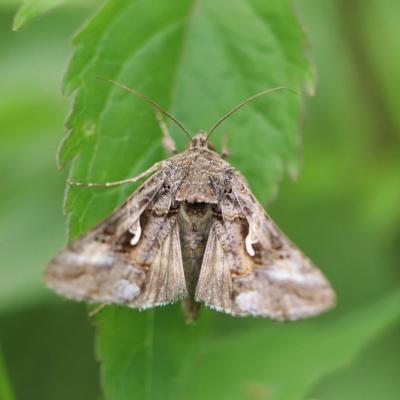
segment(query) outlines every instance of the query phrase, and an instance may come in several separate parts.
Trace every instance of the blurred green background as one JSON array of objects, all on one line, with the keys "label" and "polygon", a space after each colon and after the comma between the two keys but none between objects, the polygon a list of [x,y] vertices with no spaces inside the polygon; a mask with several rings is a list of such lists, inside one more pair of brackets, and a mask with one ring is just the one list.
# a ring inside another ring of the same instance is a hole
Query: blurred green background
[{"label": "blurred green background", "polygon": [[[400,26],[398,22],[400,3],[396,0],[375,1],[371,0],[333,1],[297,0],[295,6],[309,34],[318,75],[317,95],[306,102],[302,132],[304,152],[302,170],[298,181],[283,180],[278,196],[268,210],[285,232],[322,266],[337,289],[340,308],[344,310],[378,299],[400,285],[400,102]],[[98,369],[93,350],[94,332],[87,319],[86,306],[61,300],[46,290],[41,282],[41,272],[49,258],[66,243],[66,224],[62,212],[65,171],[57,171],[55,157],[63,132],[63,124],[70,106],[60,93],[62,75],[72,51],[69,38],[92,11],[89,4],[66,6],[49,14],[19,32],[11,32],[12,21],[18,2],[8,1],[0,3],[0,301],[0,364],[0,386],[5,384],[7,374],[17,399],[95,399],[100,397]],[[307,398],[325,400],[400,399],[400,321],[378,338],[352,363],[325,378],[312,389]]]}]

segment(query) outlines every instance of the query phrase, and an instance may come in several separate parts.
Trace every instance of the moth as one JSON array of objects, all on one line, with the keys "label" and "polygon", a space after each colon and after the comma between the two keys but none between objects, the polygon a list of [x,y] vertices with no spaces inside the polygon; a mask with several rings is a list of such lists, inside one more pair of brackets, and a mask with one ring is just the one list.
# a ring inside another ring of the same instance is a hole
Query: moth
[{"label": "moth", "polygon": [[[251,192],[245,179],[226,159],[226,149],[221,156],[209,141],[210,135],[225,119],[252,100],[282,87],[267,90],[247,99],[222,117],[208,132],[201,131],[191,138],[190,134],[174,117],[149,98],[115,81],[110,81],[150,103],[155,110],[164,136],[164,144],[174,154],[169,158],[157,163],[138,176],[116,182],[98,183],[68,182],[80,186],[113,186],[131,183],[150,176],[116,211],[89,232],[71,243],[52,260],[45,271],[45,283],[58,293],[69,298],[104,304],[120,304],[134,308],[143,309],[164,305],[180,300],[188,322],[196,319],[201,303],[215,310],[238,316],[254,316],[282,320],[294,320],[316,315],[335,305],[335,292],[320,270],[281,232]],[[163,117],[168,117],[190,137],[190,144],[186,150],[178,154]]]}]

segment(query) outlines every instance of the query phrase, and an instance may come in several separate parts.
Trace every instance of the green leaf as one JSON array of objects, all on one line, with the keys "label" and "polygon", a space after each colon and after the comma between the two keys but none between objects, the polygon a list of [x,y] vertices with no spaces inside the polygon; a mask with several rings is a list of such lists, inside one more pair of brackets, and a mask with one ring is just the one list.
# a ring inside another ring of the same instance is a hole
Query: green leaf
[{"label": "green leaf", "polygon": [[[98,365],[93,354],[93,330],[90,326],[87,319],[87,309],[84,305],[65,301],[58,299],[58,301],[14,312],[0,313],[0,338],[3,348],[8,372],[17,399],[47,400],[100,400],[100,387],[98,379]],[[0,400],[4,399],[0,393]]]},{"label": "green leaf", "polygon": [[[263,202],[275,192],[277,183],[285,170],[294,176],[298,166],[298,142],[297,131],[303,90],[313,91],[313,71],[304,51],[304,34],[287,2],[253,0],[227,1],[160,1],[156,4],[148,2],[120,0],[108,2],[74,39],[76,49],[65,78],[65,91],[67,95],[75,94],[75,103],[67,124],[69,131],[59,153],[60,165],[72,160],[71,176],[74,180],[103,182],[135,175],[166,155],[161,145],[161,133],[150,107],[117,87],[96,78],[100,76],[117,80],[151,97],[172,113],[193,132],[208,128],[222,115],[245,98],[267,88],[284,85],[299,92],[297,96],[285,92],[275,93],[251,104],[227,121],[211,137],[219,148],[222,136],[228,132],[232,163],[248,178],[253,189]],[[237,320],[208,312],[196,327],[186,327],[176,305],[168,309],[139,313],[128,310],[113,309],[101,314],[99,342],[104,371],[105,387],[112,399],[139,398],[182,398],[197,369],[197,350],[229,345],[231,340],[240,342],[243,350],[247,347],[254,358],[258,351],[253,346],[253,338],[247,334],[258,331],[261,321]],[[72,188],[68,192],[66,203],[72,238],[83,232],[112,211],[134,188],[126,187],[115,190]],[[258,375],[241,388],[241,397],[256,390],[263,391],[265,382]],[[170,127],[180,150],[187,145],[185,136],[174,127]],[[215,397],[211,379],[210,392],[201,397],[203,381],[197,383],[197,398]],[[215,334],[228,328],[232,337]],[[224,378],[234,389],[236,384],[228,375]],[[263,321],[263,326],[272,327],[270,323]],[[256,367],[264,363],[260,359]]]},{"label": "green leaf", "polygon": [[5,400],[14,400],[15,398],[11,386],[3,357],[2,352],[0,347],[0,399]]},{"label": "green leaf", "polygon": [[196,326],[189,326],[184,324],[178,307],[168,307],[154,311],[141,312],[115,307],[106,308],[97,318],[100,328],[100,339],[98,345],[98,355],[103,364],[103,382],[106,394],[113,400],[137,399],[185,399],[200,400],[204,399],[249,400],[256,399],[281,400],[301,399],[316,382],[326,375],[350,363],[369,342],[390,327],[400,317],[400,290],[381,300],[339,316],[330,319],[324,318],[317,320],[285,324],[247,318],[239,319],[206,310]]},{"label": "green leaf", "polygon": [[[86,181],[104,181],[124,178],[136,174],[165,156],[161,143],[161,133],[149,106],[117,87],[95,78],[101,76],[115,79],[148,95],[170,111],[192,131],[207,129],[222,115],[245,98],[267,88],[284,85],[301,93],[303,88],[312,91],[313,81],[312,68],[304,52],[304,34],[287,2],[278,0],[266,2],[261,0],[219,1],[204,0],[192,1],[165,0],[154,2],[120,0],[107,2],[104,7],[75,38],[76,51],[69,66],[65,81],[66,94],[76,93],[74,109],[68,121],[69,132],[59,153],[61,165],[73,158],[71,174],[74,179]],[[254,102],[227,121],[213,135],[212,140],[217,143],[228,132],[232,162],[249,180],[257,195],[264,201],[275,191],[277,183],[285,169],[295,175],[298,164],[298,145],[297,128],[300,112],[301,95],[279,92]],[[84,231],[106,215],[132,191],[131,187],[111,191],[70,189],[67,201],[72,236]],[[181,149],[186,146],[187,139],[173,127],[172,133]]]},{"label": "green leaf", "polygon": [[[94,8],[92,7],[98,3],[94,0],[23,0],[18,10],[14,17],[12,30],[18,31],[24,28],[34,20],[39,17],[66,3],[66,7],[68,4],[69,6],[81,9],[88,8]],[[13,2],[20,4],[22,0],[8,0],[10,3]]]},{"label": "green leaf", "polygon": [[393,328],[373,342],[358,358],[355,363],[339,370],[321,381],[308,395],[306,398],[322,400],[332,400],[336,399],[345,400],[375,400],[384,397],[384,400],[398,400],[400,396],[400,386],[398,378],[400,375],[400,360],[399,343],[400,325],[398,322]]},{"label": "green leaf", "polygon": [[66,0],[24,0],[23,4],[19,8],[14,18],[13,26],[13,30],[15,31],[19,30],[32,20],[56,7]]}]

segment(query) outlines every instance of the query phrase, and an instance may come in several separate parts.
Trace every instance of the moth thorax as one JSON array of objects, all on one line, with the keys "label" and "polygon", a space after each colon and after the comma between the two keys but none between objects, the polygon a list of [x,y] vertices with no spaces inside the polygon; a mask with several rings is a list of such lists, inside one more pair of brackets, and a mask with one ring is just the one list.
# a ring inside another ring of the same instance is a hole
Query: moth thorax
[{"label": "moth thorax", "polygon": [[204,203],[192,203],[182,202],[180,205],[180,215],[184,222],[189,223],[192,225],[201,225],[210,219],[212,215],[212,209],[210,204]]}]

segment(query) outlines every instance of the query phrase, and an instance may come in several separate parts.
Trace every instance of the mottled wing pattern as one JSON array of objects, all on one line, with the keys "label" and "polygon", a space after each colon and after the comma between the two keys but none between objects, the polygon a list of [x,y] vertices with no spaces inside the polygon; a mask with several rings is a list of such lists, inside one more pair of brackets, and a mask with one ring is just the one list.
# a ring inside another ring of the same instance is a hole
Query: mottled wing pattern
[{"label": "mottled wing pattern", "polygon": [[160,248],[155,255],[150,267],[144,292],[140,299],[140,303],[143,308],[169,303],[176,300],[187,296],[187,292],[183,267],[181,249],[179,235],[179,228],[176,215],[163,222],[169,225],[165,239],[161,238],[162,243]]},{"label": "mottled wing pattern", "polygon": [[160,171],[143,184],[125,203],[108,218],[87,234],[74,241],[51,261],[45,273],[45,282],[55,291],[70,298],[95,302],[126,304],[133,307],[143,308],[162,304],[176,300],[185,295],[186,291],[179,240],[176,215],[171,211],[172,195],[163,185],[168,176],[164,171]]},{"label": "mottled wing pattern", "polygon": [[[209,238],[196,293],[196,301],[202,301],[214,308],[236,315],[245,315],[262,316],[282,320],[293,320],[316,315],[333,306],[335,302],[335,294],[325,277],[298,248],[291,243],[266,214],[261,206],[247,188],[242,177],[238,174],[232,178],[228,192],[220,202],[221,216],[215,216],[212,225],[212,234]],[[230,287],[229,297],[222,293]]]},{"label": "mottled wing pattern", "polygon": [[232,290],[231,267],[229,261],[229,250],[223,248],[223,240],[220,239],[224,229],[222,224],[218,221],[214,221],[211,226],[198,282],[196,290],[196,301],[201,301],[219,311],[223,311],[232,312],[232,302],[231,298]]}]

